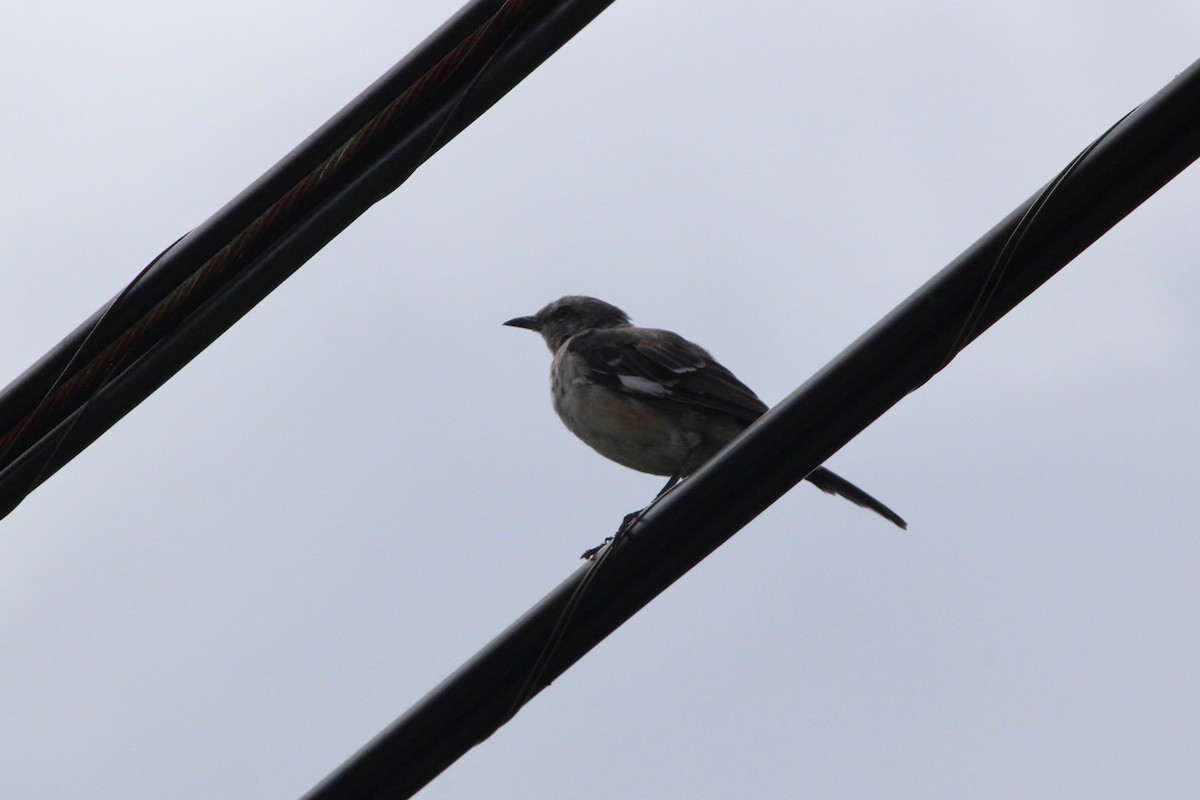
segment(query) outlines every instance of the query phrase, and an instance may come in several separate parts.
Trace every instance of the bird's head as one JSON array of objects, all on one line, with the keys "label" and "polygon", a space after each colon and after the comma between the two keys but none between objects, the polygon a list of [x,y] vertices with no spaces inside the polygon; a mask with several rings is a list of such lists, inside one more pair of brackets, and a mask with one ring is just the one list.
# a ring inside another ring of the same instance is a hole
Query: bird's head
[{"label": "bird's head", "polygon": [[506,321],[504,325],[529,329],[541,334],[552,353],[571,337],[581,332],[596,329],[623,327],[631,324],[628,316],[617,307],[595,298],[583,296],[566,296],[549,304],[532,316],[519,317]]}]

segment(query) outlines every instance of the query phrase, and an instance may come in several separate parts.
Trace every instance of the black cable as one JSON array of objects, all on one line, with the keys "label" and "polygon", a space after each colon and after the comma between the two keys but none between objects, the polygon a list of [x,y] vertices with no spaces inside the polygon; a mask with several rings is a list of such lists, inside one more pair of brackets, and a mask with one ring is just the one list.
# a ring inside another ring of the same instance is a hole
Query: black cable
[{"label": "black cable", "polygon": [[612,0],[473,0],[397,65],[235,199],[179,241],[124,290],[0,393],[0,517],[6,515],[30,492],[177,372],[367,209],[402,183],[417,167],[498,100],[610,4]]},{"label": "black cable", "polygon": [[953,356],[1200,155],[1200,65],[1199,61],[1100,138],[1054,180],[1008,216],[702,468],[657,503],[622,545],[601,552],[604,568],[582,567],[308,794],[305,800],[391,800],[410,797],[461,755],[496,731],[518,707],[544,688],[615,629],[735,533],[893,405],[942,369]]}]

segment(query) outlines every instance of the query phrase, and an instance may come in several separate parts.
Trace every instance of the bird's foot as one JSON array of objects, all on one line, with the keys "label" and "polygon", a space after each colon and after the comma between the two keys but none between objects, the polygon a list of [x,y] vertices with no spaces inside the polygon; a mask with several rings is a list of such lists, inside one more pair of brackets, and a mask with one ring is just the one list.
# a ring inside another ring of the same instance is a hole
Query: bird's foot
[{"label": "bird's foot", "polygon": [[587,550],[581,555],[581,559],[586,560],[595,560],[596,555],[605,547],[614,541],[614,537],[608,537],[601,544]]},{"label": "bird's foot", "polygon": [[644,509],[625,515],[621,524],[614,535],[605,539],[601,544],[587,550],[581,555],[581,559],[586,560],[594,560],[597,554],[606,546],[612,544],[614,545],[622,540],[632,528],[642,517],[647,509]]}]

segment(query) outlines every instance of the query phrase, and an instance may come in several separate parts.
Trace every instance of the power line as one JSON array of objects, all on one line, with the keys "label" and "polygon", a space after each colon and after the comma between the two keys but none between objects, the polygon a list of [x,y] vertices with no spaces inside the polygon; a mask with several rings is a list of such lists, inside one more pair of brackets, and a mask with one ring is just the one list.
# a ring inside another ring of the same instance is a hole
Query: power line
[{"label": "power line", "polygon": [[997,225],[646,514],[635,534],[567,579],[306,796],[305,800],[394,800],[411,796],[461,755],[496,731],[528,700],[891,407],[946,366],[957,353],[1200,155],[1200,65],[1199,61],[1093,143],[1056,178]]},{"label": "power line", "polygon": [[125,289],[0,393],[0,518],[8,514],[29,493],[171,377],[368,208],[400,185],[415,169],[499,99],[610,4],[612,0],[472,0],[384,76],[226,206],[167,250]]}]

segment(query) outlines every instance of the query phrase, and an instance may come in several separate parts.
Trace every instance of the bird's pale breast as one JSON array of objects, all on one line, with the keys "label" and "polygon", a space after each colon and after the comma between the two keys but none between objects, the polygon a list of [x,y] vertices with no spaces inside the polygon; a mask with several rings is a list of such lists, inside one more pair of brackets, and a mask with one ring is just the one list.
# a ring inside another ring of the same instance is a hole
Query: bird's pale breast
[{"label": "bird's pale breast", "polygon": [[713,432],[712,420],[697,411],[676,409],[666,410],[654,402],[641,400],[636,395],[615,390],[592,383],[574,354],[563,353],[552,370],[552,396],[554,408],[567,427],[587,444],[603,455],[625,466],[644,472],[661,475],[673,475],[690,458],[693,467],[707,459],[741,430],[742,425],[732,425],[728,431],[722,431],[718,441],[706,441],[701,431]]}]

